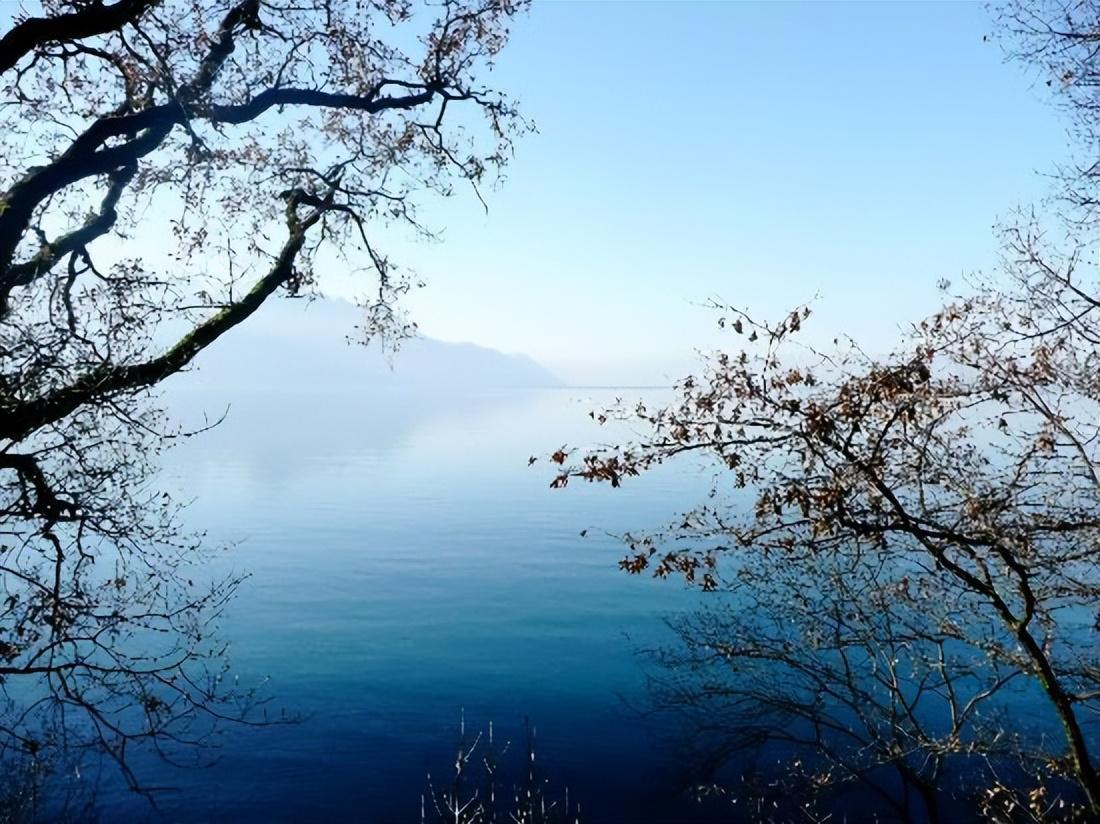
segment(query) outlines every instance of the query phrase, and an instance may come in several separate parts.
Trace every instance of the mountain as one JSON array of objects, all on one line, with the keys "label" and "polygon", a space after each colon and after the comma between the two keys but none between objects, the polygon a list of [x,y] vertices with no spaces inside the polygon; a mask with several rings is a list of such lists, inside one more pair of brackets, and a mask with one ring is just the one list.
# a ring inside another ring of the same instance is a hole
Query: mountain
[{"label": "mountain", "polygon": [[199,355],[193,369],[179,378],[179,388],[214,388],[223,387],[269,389],[286,387],[364,389],[399,387],[447,390],[516,387],[550,387],[562,384],[553,374],[526,355],[508,354],[470,343],[451,343],[424,337],[404,341],[396,353],[384,353],[375,341],[368,346],[353,342],[360,316],[358,308],[343,300],[324,299],[311,302],[281,300],[270,303]]}]

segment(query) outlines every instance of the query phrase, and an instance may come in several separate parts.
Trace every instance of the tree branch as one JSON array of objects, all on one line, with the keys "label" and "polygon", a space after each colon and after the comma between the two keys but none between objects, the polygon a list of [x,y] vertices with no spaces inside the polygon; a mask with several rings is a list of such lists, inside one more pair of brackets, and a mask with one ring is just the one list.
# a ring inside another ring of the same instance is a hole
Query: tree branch
[{"label": "tree branch", "polygon": [[0,436],[17,442],[44,426],[57,422],[87,403],[114,393],[137,390],[154,385],[188,365],[199,352],[254,313],[271,294],[293,277],[295,261],[305,242],[307,232],[332,207],[331,196],[322,200],[319,206],[303,218],[298,217],[296,210],[300,203],[299,193],[290,193],[287,210],[290,233],[272,267],[243,298],[231,304],[193,329],[162,354],[146,362],[124,366],[104,365],[88,373],[68,386],[36,399],[14,406],[0,416]]},{"label": "tree branch", "polygon": [[111,32],[137,20],[160,0],[120,0],[112,5],[106,6],[98,3],[84,7],[79,11],[54,17],[29,18],[17,24],[0,39],[0,73],[10,70],[25,56],[41,46],[54,42],[77,40]]}]

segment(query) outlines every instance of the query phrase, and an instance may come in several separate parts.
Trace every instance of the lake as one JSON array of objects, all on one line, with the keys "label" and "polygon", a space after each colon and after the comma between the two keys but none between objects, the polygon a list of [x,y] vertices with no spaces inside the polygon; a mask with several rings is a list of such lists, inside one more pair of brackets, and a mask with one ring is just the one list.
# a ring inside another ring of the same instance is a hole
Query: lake
[{"label": "lake", "polygon": [[525,717],[534,728],[541,776],[581,805],[583,822],[687,820],[687,808],[668,797],[674,763],[661,729],[634,708],[645,699],[645,659],[637,651],[670,638],[664,618],[699,602],[681,583],[629,576],[616,569],[622,546],[604,533],[663,524],[704,492],[710,476],[687,464],[651,474],[618,490],[575,483],[565,490],[548,489],[553,472],[545,460],[528,467],[528,456],[609,437],[587,415],[619,397],[638,398],[643,390],[507,390],[442,396],[407,388],[376,397],[345,391],[192,393],[169,400],[184,421],[194,422],[201,408],[216,416],[232,401],[226,422],[168,453],[162,481],[192,503],[184,516],[189,526],[207,531],[208,543],[235,545],[222,561],[228,569],[251,573],[221,624],[236,675],[244,684],[266,679],[272,708],[302,715],[299,724],[224,731],[214,768],[179,770],[142,758],[136,766],[149,783],[179,788],[160,797],[158,810],[109,782],[98,798],[103,820],[256,821],[418,821],[427,775],[446,776],[453,760],[461,718],[472,732],[488,728],[521,750]]}]

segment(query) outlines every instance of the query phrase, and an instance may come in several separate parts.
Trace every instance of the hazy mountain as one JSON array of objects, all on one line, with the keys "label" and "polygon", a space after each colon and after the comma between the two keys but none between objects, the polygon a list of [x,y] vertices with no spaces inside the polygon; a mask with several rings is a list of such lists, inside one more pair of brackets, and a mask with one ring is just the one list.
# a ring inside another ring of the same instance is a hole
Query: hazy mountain
[{"label": "hazy mountain", "polygon": [[349,342],[360,319],[359,310],[348,302],[329,299],[310,302],[280,300],[264,306],[257,314],[211,346],[196,359],[195,368],[178,380],[177,388],[255,388],[306,387],[375,388],[400,386],[428,390],[434,388],[452,390],[460,388],[545,387],[561,385],[559,379],[528,356],[506,353],[469,343],[451,343],[424,337],[403,342],[398,352],[385,354],[378,345]]}]

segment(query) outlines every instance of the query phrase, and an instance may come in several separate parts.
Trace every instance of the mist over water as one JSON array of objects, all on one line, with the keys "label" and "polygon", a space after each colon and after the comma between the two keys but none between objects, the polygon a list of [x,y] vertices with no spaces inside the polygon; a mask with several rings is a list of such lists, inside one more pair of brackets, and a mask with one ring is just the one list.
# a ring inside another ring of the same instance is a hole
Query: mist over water
[{"label": "mist over water", "polygon": [[[636,651],[669,637],[663,617],[698,601],[679,584],[627,576],[616,568],[622,546],[602,532],[659,525],[696,500],[710,479],[680,467],[614,489],[577,484],[561,492],[547,488],[554,472],[544,460],[528,468],[528,456],[611,437],[586,414],[615,400],[616,391],[510,389],[441,396],[412,389],[376,394],[358,391],[250,392],[236,398],[224,423],[169,453],[164,479],[194,501],[185,514],[189,526],[207,531],[208,543],[236,545],[217,563],[252,574],[222,622],[236,676],[246,683],[269,677],[270,710],[302,714],[301,724],[225,732],[215,768],[181,771],[143,762],[154,783],[180,787],[159,802],[171,820],[342,820],[417,821],[427,773],[445,776],[451,765],[461,716],[476,731],[493,721],[497,736],[521,743],[524,717],[536,728],[538,760],[545,778],[580,802],[585,821],[642,821],[656,812],[671,767],[656,730],[633,709],[645,696],[643,662]],[[143,799],[108,791],[99,799],[106,821],[145,815]],[[218,392],[190,392],[171,401],[184,421],[225,401]]]}]

